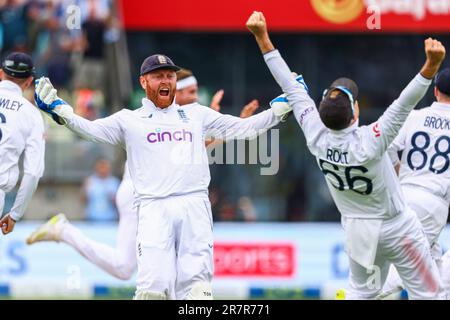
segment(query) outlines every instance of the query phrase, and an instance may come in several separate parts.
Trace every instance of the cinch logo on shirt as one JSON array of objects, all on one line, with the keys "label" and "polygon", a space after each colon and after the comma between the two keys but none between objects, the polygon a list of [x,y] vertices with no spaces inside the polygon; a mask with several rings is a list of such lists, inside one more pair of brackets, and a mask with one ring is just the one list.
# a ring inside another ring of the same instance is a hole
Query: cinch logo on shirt
[{"label": "cinch logo on shirt", "polygon": [[158,128],[153,132],[149,133],[147,137],[148,142],[152,143],[178,141],[185,141],[192,142],[193,138],[193,136],[192,132],[185,130],[185,129],[172,132],[168,131],[162,131],[160,130],[162,129]]}]

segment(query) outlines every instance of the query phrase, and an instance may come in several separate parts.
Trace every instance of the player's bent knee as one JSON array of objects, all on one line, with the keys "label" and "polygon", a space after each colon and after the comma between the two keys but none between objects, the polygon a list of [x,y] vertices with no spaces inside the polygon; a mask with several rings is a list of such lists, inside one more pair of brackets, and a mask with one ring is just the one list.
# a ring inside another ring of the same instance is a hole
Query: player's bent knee
[{"label": "player's bent knee", "polygon": [[168,298],[166,294],[165,293],[149,291],[145,290],[137,290],[133,298],[133,300],[168,300]]},{"label": "player's bent knee", "polygon": [[193,284],[191,289],[187,295],[186,298],[188,300],[211,300],[213,299],[211,283],[203,281],[200,281]]}]

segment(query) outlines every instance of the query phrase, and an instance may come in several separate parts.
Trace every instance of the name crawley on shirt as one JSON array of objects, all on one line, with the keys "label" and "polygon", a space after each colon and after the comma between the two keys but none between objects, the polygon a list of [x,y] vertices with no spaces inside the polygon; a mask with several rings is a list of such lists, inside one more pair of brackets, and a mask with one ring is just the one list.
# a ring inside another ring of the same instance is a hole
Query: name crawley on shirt
[{"label": "name crawley on shirt", "polygon": [[8,110],[17,111],[21,110],[20,109],[23,105],[24,104],[19,102],[19,101],[7,99],[5,98],[0,98],[0,108]]}]

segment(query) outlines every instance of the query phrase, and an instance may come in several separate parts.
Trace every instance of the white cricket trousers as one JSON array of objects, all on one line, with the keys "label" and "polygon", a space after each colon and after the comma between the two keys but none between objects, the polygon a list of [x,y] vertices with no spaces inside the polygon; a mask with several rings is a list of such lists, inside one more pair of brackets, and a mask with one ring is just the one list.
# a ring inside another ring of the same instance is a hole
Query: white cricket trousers
[{"label": "white cricket trousers", "polygon": [[[410,186],[402,186],[402,188],[405,198],[407,204],[416,214],[421,224],[430,246],[432,256],[439,270],[441,277],[445,277],[450,279],[450,269],[447,273],[443,267],[442,249],[439,243],[439,237],[447,222],[447,219],[449,207],[447,202],[443,199],[421,188]],[[403,287],[402,282],[395,268],[391,265],[388,276],[383,288],[383,292],[388,292],[397,287]],[[446,285],[449,281],[443,279],[443,283],[444,287],[449,287],[446,291],[449,293],[450,285]],[[450,262],[446,262],[447,266]]]},{"label": "white cricket trousers", "polygon": [[116,245],[113,247],[91,239],[85,235],[77,228],[68,222],[64,227],[61,234],[61,240],[71,246],[87,259],[108,273],[115,277],[123,280],[127,280],[131,278],[135,272],[137,267],[136,254],[137,212],[133,206],[134,198],[134,189],[130,180],[123,180],[119,187],[116,196],[116,201],[119,214],[119,223],[116,241]]},{"label": "white cricket trousers", "polygon": [[447,222],[449,207],[448,203],[443,199],[431,193],[421,189],[407,186],[402,186],[402,188],[406,201],[409,206],[417,215],[420,221],[431,247],[433,258],[438,261],[439,265],[442,255],[442,251],[438,241],[441,233]]},{"label": "white cricket trousers", "polygon": [[161,199],[142,200],[139,206],[138,213],[137,253],[138,268],[136,298],[141,293],[146,293],[153,297],[158,296],[162,299],[212,299],[212,294],[210,289],[213,273],[213,227],[210,203],[206,194],[192,194],[194,195],[173,196]]},{"label": "white cricket trousers", "polygon": [[443,256],[442,258],[441,275],[442,281],[445,289],[447,293],[447,299],[450,299],[450,250],[447,250]]},{"label": "white cricket trousers", "polygon": [[408,206],[405,212],[391,219],[383,221],[380,234],[374,266],[374,270],[369,270],[350,259],[350,288],[347,299],[374,299],[379,294],[388,274],[389,266],[392,263],[396,268],[404,284],[410,299],[445,299],[445,293],[439,275],[439,271],[432,257],[429,244],[416,215]]}]

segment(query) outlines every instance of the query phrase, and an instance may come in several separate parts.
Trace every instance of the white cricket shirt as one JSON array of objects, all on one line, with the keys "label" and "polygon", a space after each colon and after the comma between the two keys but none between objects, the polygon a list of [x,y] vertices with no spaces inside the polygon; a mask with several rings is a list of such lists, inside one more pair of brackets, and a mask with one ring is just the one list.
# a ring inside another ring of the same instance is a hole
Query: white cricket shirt
[{"label": "white cricket shirt", "polygon": [[215,132],[215,136],[223,140],[253,138],[262,132],[277,124],[281,120],[269,109],[249,118],[243,119],[228,115],[224,115],[197,103],[181,106],[174,104],[164,109],[157,108],[150,100],[144,98],[142,107],[133,111],[124,109],[106,118],[90,121],[74,114],[67,116],[68,127],[88,140],[122,146],[126,149],[129,171],[138,199],[150,199],[198,193],[206,194],[210,179],[208,159],[204,141],[206,135]]}]

